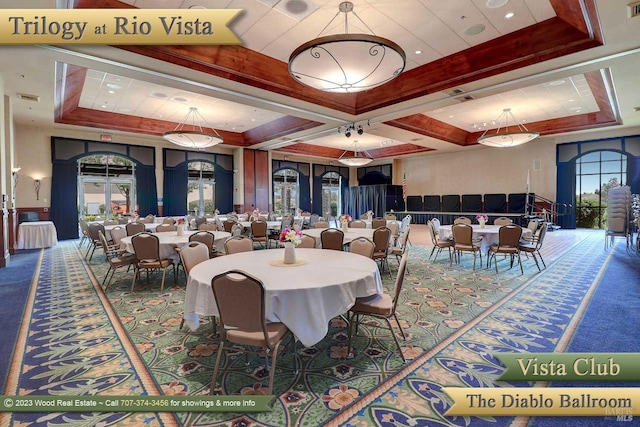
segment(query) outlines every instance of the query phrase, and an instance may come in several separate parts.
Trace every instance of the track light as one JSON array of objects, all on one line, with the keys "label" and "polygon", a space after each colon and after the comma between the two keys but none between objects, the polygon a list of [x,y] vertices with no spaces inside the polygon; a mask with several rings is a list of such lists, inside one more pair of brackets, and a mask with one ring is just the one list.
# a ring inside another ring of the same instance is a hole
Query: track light
[{"label": "track light", "polygon": [[345,137],[350,138],[351,136],[351,130],[349,127],[345,132]]},{"label": "track light", "polygon": [[357,131],[358,135],[362,135],[364,133],[363,129],[361,125],[359,125]]}]

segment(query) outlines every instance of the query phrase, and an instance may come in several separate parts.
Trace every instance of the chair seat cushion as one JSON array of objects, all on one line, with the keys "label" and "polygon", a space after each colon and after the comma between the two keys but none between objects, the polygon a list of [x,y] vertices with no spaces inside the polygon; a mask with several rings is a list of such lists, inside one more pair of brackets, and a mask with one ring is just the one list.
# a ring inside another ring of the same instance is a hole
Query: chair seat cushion
[{"label": "chair seat cushion", "polygon": [[463,244],[458,243],[454,245],[455,250],[470,251],[479,251],[480,248],[478,246]]},{"label": "chair seat cushion", "polygon": [[269,343],[265,343],[263,331],[259,331],[251,332],[242,330],[232,329],[227,330],[226,333],[227,340],[237,344],[260,347],[269,347],[281,339],[288,332],[288,328],[283,323],[275,322],[266,324]]},{"label": "chair seat cushion", "polygon": [[515,247],[510,247],[504,246],[500,247],[497,245],[490,245],[490,250],[495,253],[517,253],[519,249]]},{"label": "chair seat cushion", "polygon": [[375,314],[383,316],[387,316],[390,315],[393,307],[392,297],[386,293],[381,295],[375,295],[356,299],[354,306],[350,309],[352,312],[361,313]]},{"label": "chair seat cushion", "polygon": [[139,267],[142,268],[165,268],[171,265],[174,262],[170,259],[162,259],[160,260],[140,260],[139,263]]}]

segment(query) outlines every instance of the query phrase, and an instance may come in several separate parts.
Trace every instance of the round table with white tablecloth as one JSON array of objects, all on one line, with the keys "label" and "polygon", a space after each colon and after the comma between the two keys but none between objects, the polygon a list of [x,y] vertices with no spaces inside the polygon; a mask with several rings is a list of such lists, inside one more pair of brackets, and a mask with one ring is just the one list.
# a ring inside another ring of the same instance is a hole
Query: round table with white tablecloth
[{"label": "round table with white tablecloth", "polygon": [[[482,236],[482,240],[480,242],[480,248],[483,253],[486,253],[491,245],[498,243],[500,226],[496,225],[486,225],[482,227],[478,224],[472,224],[473,232],[473,238],[476,239]],[[440,240],[453,240],[452,225],[440,225],[438,232]],[[522,238],[531,238],[531,230],[527,228],[523,228]]]},{"label": "round table with white tablecloth", "polygon": [[198,329],[200,316],[217,316],[218,312],[211,286],[211,281],[214,276],[233,269],[241,270],[259,279],[264,283],[266,300],[265,313],[267,321],[284,323],[305,346],[311,346],[322,340],[328,331],[329,321],[334,317],[347,312],[353,305],[357,297],[363,297],[382,293],[382,283],[377,264],[372,259],[347,252],[296,248],[297,265],[285,265],[281,262],[284,257],[284,249],[275,249],[246,252],[222,256],[200,263],[192,268],[188,278],[184,309],[184,317],[191,330]]},{"label": "round table with white tablecloth", "polygon": [[[357,238],[364,237],[368,238],[369,240],[373,240],[373,232],[376,230],[369,228],[348,228],[346,233],[344,235],[343,244],[347,245]],[[321,228],[319,229],[314,228],[310,229],[301,230],[303,234],[311,236],[315,238],[317,247],[321,248],[321,240],[320,235],[322,231],[327,230]]]},{"label": "round table with white tablecloth", "polygon": [[[175,249],[186,245],[189,241],[189,236],[197,231],[185,231],[183,235],[179,235],[174,231],[167,232],[153,233],[155,235],[159,238],[160,250],[160,258],[170,258],[177,262],[179,260],[179,256]],[[219,250],[222,250],[224,245],[224,241],[232,235],[230,233],[222,231],[211,231],[214,235],[214,243]],[[132,236],[126,236],[121,241],[121,248],[122,248],[131,253],[135,253],[132,242]]]}]

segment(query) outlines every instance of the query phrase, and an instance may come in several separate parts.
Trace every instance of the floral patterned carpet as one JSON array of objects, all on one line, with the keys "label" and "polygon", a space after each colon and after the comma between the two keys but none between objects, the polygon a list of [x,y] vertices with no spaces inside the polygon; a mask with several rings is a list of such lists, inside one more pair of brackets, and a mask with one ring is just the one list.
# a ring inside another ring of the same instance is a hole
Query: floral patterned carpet
[{"label": "floral patterned carpet", "polygon": [[[608,253],[602,250],[602,234],[576,232],[564,241],[558,231],[543,251],[549,268],[539,273],[532,259],[523,259],[524,275],[518,268],[508,269],[508,260],[499,259],[500,273],[484,268],[472,272],[472,257],[464,255],[461,264],[450,267],[446,254],[434,261],[427,260],[431,247],[411,246],[408,270],[398,307],[400,323],[408,338],[400,343],[408,363],[403,363],[388,329],[362,326],[353,342],[355,353],[347,358],[346,325],[342,317],[335,318],[325,339],[312,348],[297,347],[296,355],[303,365],[296,374],[291,352],[283,352],[276,367],[273,411],[261,413],[81,413],[47,414],[19,413],[2,415],[2,425],[186,425],[191,426],[224,425],[314,426],[321,425],[395,426],[438,425],[510,425],[515,418],[455,418],[443,416],[451,403],[441,390],[445,386],[501,386],[495,380],[503,369],[493,354],[500,352],[561,350],[579,316],[579,308],[592,289]],[[75,242],[63,242],[44,252],[38,280],[23,321],[23,331],[5,394],[196,395],[209,393],[217,340],[206,318],[194,334],[179,328],[185,291],[183,274],[179,274],[177,286],[169,274],[163,294],[153,279],[148,286],[143,279],[131,294],[131,273],[120,274],[105,293],[99,285],[108,267],[101,254],[86,263]],[[265,394],[268,374],[262,359],[250,358],[248,366],[240,353],[229,353],[223,360],[224,374],[218,378],[227,394]],[[388,293],[394,282],[385,274],[381,275]],[[390,261],[394,274],[397,263]]]}]

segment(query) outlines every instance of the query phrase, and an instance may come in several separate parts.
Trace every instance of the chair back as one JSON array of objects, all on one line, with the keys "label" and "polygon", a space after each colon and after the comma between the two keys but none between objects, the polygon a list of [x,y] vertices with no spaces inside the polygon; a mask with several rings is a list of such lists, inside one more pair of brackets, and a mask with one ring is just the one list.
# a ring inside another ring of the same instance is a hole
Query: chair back
[{"label": "chair back", "polygon": [[361,220],[355,220],[350,222],[348,226],[350,228],[366,228],[366,222],[360,219]]},{"label": "chair back", "polygon": [[213,246],[215,238],[214,234],[205,230],[201,230],[194,233],[189,236],[189,242],[200,242],[206,245],[210,252]]},{"label": "chair back", "polygon": [[268,342],[265,317],[265,292],[263,283],[258,279],[240,270],[231,270],[213,277],[211,284],[212,290],[218,309],[222,330],[231,329],[238,329],[253,332],[263,332],[266,341]]},{"label": "chair back", "polygon": [[514,224],[502,225],[498,231],[499,240],[498,245],[498,249],[517,248],[519,247],[522,234],[522,228],[518,225]]},{"label": "chair back", "polygon": [[196,229],[199,229],[200,226],[207,223],[207,218],[205,217],[196,217],[195,219],[195,223]]},{"label": "chair back", "polygon": [[119,226],[115,226],[110,232],[113,243],[117,245],[120,245],[121,241],[122,238],[127,236],[127,233],[125,228]]},{"label": "chair back", "polygon": [[162,224],[168,224],[172,225],[175,224],[176,220],[175,219],[171,217],[168,217],[163,219]]},{"label": "chair back", "polygon": [[511,219],[507,217],[498,217],[500,218],[496,218],[493,223],[495,225],[501,225],[499,226],[511,224],[513,223],[512,219]]},{"label": "chair back", "polygon": [[407,243],[408,241],[411,228],[412,227],[407,227],[407,228],[404,233],[400,242],[400,247],[404,249],[407,247]]},{"label": "chair back", "polygon": [[155,230],[155,232],[159,233],[160,232],[166,232],[177,231],[177,226],[173,224],[166,223],[162,222],[164,223],[158,225]]},{"label": "chair back", "polygon": [[215,218],[215,222],[217,229],[217,231],[224,231],[224,226],[221,220],[217,217]]},{"label": "chair back", "polygon": [[528,223],[527,227],[530,231],[531,229],[532,237],[532,238],[535,237],[539,224],[539,222],[535,220],[530,220]]},{"label": "chair back", "polygon": [[103,248],[104,252],[107,262],[112,254],[109,250],[109,245],[105,236],[102,230],[98,230],[98,238],[100,243]]},{"label": "chair back", "polygon": [[200,263],[209,259],[210,251],[208,247],[203,243],[199,241],[193,241],[182,247],[179,253],[182,264],[186,275],[188,275],[192,267]]},{"label": "chair back", "polygon": [[144,223],[130,223],[125,225],[126,233],[127,231],[127,236],[132,236],[138,233],[145,232],[145,227]]},{"label": "chair back", "polygon": [[457,224],[471,224],[471,220],[467,217],[458,217],[454,219],[454,225]]},{"label": "chair back", "polygon": [[387,223],[385,219],[380,218],[376,218],[372,220],[372,228],[375,229],[381,227],[387,226]]},{"label": "chair back", "polygon": [[89,235],[91,239],[95,242],[99,242],[100,238],[98,232],[100,231],[104,234],[106,234],[106,232],[103,224],[99,223],[92,223],[88,225],[89,231]]},{"label": "chair back", "polygon": [[394,313],[396,312],[396,308],[399,300],[399,296],[402,289],[408,258],[409,250],[407,249],[402,256],[398,270],[394,286],[394,290],[392,312]]},{"label": "chair back", "polygon": [[350,243],[350,252],[362,255],[372,259],[374,252],[375,248],[375,244],[369,239],[365,237],[361,237],[354,240]]},{"label": "chair back", "polygon": [[391,231],[386,227],[381,227],[374,230],[373,235],[373,243],[375,244],[375,248],[374,253],[380,254],[382,253],[386,254],[387,253],[391,236]]},{"label": "chair back", "polygon": [[132,236],[132,243],[137,259],[143,261],[154,261],[160,259],[159,252],[159,238],[151,233],[146,232],[142,232]]},{"label": "chair back", "polygon": [[233,225],[231,229],[231,235],[234,236],[242,236],[243,234],[244,228],[241,224],[237,223]]},{"label": "chair back", "polygon": [[224,231],[229,232],[233,231],[232,230],[232,227],[238,222],[231,219],[228,219],[223,222]]},{"label": "chair back", "polygon": [[332,229],[328,228],[320,233],[321,245],[322,249],[327,249],[334,250],[343,251],[344,234],[341,230],[337,229]]},{"label": "chair back", "polygon": [[399,236],[400,228],[400,224],[396,221],[391,221],[385,226],[391,230],[392,236],[397,237]]},{"label": "chair back", "polygon": [[267,222],[263,220],[258,220],[251,222],[251,233],[254,238],[266,238],[267,236]]},{"label": "chair back", "polygon": [[245,252],[253,251],[253,241],[247,236],[232,236],[225,241],[224,245],[226,254],[231,254]]},{"label": "chair back", "polygon": [[452,229],[453,239],[455,244],[468,245],[473,245],[473,229],[471,225],[464,223],[453,224]]},{"label": "chair back", "polygon": [[427,224],[431,239],[433,245],[435,246],[437,243],[437,236],[434,225],[432,221],[427,221]]},{"label": "chair back", "polygon": [[435,233],[438,234],[439,232],[440,224],[440,220],[437,218],[435,217],[431,219],[431,223],[433,226]]},{"label": "chair back", "polygon": [[385,215],[385,220],[397,220],[397,218],[395,214],[393,214],[389,213]]},{"label": "chair back", "polygon": [[314,228],[314,227],[316,223],[319,220],[320,216],[316,213],[314,213],[310,215],[308,224],[310,228]]},{"label": "chair back", "polygon": [[299,243],[298,248],[316,248],[317,243],[315,237],[304,234],[303,235],[300,244]]},{"label": "chair back", "polygon": [[[537,249],[541,248],[548,229],[548,225],[545,221],[540,227],[540,229],[537,240],[536,245]],[[640,223],[640,218],[639,221]]]},{"label": "chair back", "polygon": [[313,228],[329,228],[329,223],[326,221],[316,221],[314,225],[313,224]]},{"label": "chair back", "polygon": [[119,224],[118,220],[114,219],[110,220],[105,220],[103,223],[103,225],[117,225]]},{"label": "chair back", "polygon": [[203,223],[205,224],[201,224],[198,228],[198,230],[211,231],[216,231],[217,229],[217,225],[214,223]]}]

